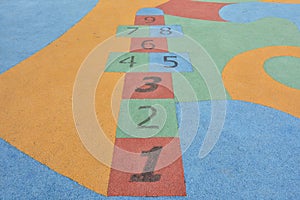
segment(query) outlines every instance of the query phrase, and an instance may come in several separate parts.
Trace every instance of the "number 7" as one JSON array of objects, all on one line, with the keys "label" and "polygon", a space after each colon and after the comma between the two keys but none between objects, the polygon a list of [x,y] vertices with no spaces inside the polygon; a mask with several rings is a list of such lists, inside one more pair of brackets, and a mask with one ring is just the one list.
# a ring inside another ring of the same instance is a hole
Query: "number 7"
[{"label": "number 7", "polygon": [[138,27],[127,27],[127,29],[135,29],[127,34],[129,35],[135,32],[140,28]]}]

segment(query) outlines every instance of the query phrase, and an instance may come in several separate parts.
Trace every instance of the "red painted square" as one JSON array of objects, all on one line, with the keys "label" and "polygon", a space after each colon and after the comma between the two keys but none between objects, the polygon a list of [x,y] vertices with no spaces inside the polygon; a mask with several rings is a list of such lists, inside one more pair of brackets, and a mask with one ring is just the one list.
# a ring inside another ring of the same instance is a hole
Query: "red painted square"
[{"label": "red painted square", "polygon": [[168,48],[167,39],[165,38],[132,38],[131,40],[131,44],[130,51],[133,52],[147,52],[145,53],[154,52],[168,52]]},{"label": "red painted square", "polygon": [[165,25],[165,24],[164,16],[163,15],[159,15],[157,16],[136,16],[135,19],[135,25],[150,25],[148,26],[155,25]]},{"label": "red painted square", "polygon": [[[186,188],[184,178],[184,174],[181,153],[179,138],[149,138],[145,139],[135,138],[128,138],[124,139],[116,139],[111,171],[108,189],[108,196],[186,196]],[[139,179],[141,173],[145,172],[145,169],[149,169],[149,163],[155,164],[153,173],[150,173],[152,178],[150,178],[144,175],[145,179]],[[158,151],[154,151],[149,154],[149,152],[145,157],[145,153],[152,149],[158,149],[158,147],[162,148]]]},{"label": "red painted square", "polygon": [[174,98],[172,79],[171,73],[157,73],[153,72],[151,73],[145,72],[143,73],[127,73],[125,77],[125,81],[123,91],[123,99],[159,99]]}]

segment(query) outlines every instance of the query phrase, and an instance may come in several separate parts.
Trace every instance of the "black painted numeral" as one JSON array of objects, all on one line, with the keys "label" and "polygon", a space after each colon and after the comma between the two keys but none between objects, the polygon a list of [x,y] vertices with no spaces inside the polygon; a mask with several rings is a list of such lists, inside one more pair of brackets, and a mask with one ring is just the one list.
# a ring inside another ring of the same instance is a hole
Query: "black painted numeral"
[{"label": "black painted numeral", "polygon": [[156,182],[160,180],[161,176],[161,174],[154,174],[155,167],[157,163],[158,159],[159,156],[163,147],[161,146],[156,146],[151,149],[152,150],[146,151],[142,151],[141,156],[145,156],[148,157],[146,164],[144,168],[143,173],[139,174],[133,174],[130,179],[130,182]]},{"label": "black painted numeral", "polygon": [[155,17],[149,16],[144,18],[146,24],[147,23],[152,23],[156,21]]},{"label": "black painted numeral", "polygon": [[159,129],[159,126],[155,126],[155,125],[148,126],[144,125],[145,123],[149,122],[152,118],[156,116],[157,112],[157,111],[154,107],[150,106],[141,106],[140,105],[139,110],[144,109],[150,109],[152,113],[151,114],[150,116],[146,118],[146,119],[138,124],[138,128],[146,128],[155,129]]},{"label": "black painted numeral", "polygon": [[[145,85],[139,88],[135,89],[135,92],[145,93],[146,92],[151,92],[157,89],[158,88],[158,84],[156,84],[160,82],[163,80],[159,77],[151,76],[150,77],[146,77],[142,80],[152,80],[152,82],[146,82]],[[145,86],[149,86],[147,88],[143,87]]]},{"label": "black painted numeral", "polygon": [[164,35],[168,35],[172,34],[172,30],[171,32],[172,29],[169,27],[162,27],[160,30],[160,34]]},{"label": "black painted numeral", "polygon": [[164,56],[164,62],[168,62],[174,64],[170,66],[163,66],[166,68],[174,68],[178,66],[178,62],[174,60],[171,60],[171,58],[177,59],[176,58],[178,57],[176,56]]},{"label": "black painted numeral", "polygon": [[133,67],[134,64],[136,64],[136,62],[134,62],[135,58],[134,56],[129,56],[131,57],[128,57],[120,61],[119,63],[124,64],[130,64],[129,67]]},{"label": "black painted numeral", "polygon": [[141,45],[143,49],[145,49],[150,50],[155,48],[155,43],[154,45],[153,40],[147,40],[143,41]]},{"label": "black painted numeral", "polygon": [[135,32],[140,28],[138,27],[127,27],[127,29],[134,29],[127,34],[129,35]]}]

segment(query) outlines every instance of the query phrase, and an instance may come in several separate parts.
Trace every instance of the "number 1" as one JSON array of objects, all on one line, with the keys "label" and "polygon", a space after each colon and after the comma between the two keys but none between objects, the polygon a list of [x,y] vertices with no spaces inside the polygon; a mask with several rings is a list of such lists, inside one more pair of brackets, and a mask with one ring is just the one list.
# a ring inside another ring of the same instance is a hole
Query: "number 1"
[{"label": "number 1", "polygon": [[130,179],[130,182],[156,182],[160,180],[161,176],[161,174],[154,174],[155,167],[157,163],[158,159],[159,156],[163,147],[161,146],[156,146],[151,149],[152,150],[146,151],[142,151],[141,157],[142,156],[147,156],[148,158],[146,164],[144,168],[143,173],[139,174],[133,174]]}]

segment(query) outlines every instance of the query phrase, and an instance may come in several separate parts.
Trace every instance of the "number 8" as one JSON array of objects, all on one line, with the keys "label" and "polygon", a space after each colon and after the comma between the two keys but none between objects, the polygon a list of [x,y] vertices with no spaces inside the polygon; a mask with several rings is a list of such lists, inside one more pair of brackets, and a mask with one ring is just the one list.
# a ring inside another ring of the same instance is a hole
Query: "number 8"
[{"label": "number 8", "polygon": [[164,35],[168,35],[172,34],[171,28],[169,27],[162,27],[160,30],[160,34]]}]

